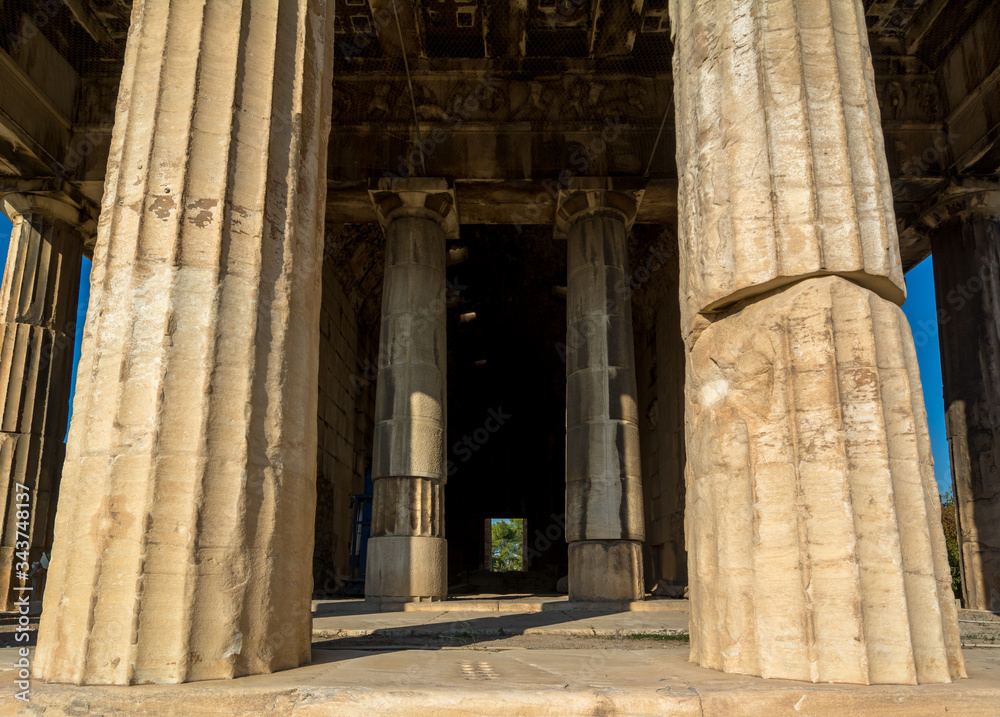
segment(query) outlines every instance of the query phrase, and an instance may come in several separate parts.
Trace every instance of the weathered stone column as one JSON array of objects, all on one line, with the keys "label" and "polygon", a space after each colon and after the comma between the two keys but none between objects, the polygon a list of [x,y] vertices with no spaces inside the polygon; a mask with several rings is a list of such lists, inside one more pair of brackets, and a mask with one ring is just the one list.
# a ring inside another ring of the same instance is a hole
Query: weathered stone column
[{"label": "weathered stone column", "polygon": [[968,192],[948,199],[943,208],[948,214],[931,231],[947,430],[958,521],[964,606],[971,609],[1000,611],[1000,189]]},{"label": "weathered stone column", "polygon": [[683,327],[688,348],[686,537],[689,551],[692,661],[723,671],[820,682],[887,683],[948,682],[964,674],[925,413],[912,336],[900,308],[904,287],[862,3],[779,0],[673,0],[675,102],[677,109]]},{"label": "weathered stone column", "polygon": [[370,192],[386,237],[385,263],[376,400],[372,477],[374,481],[372,532],[368,545],[365,598],[380,604],[443,599],[447,593],[447,553],[444,529],[444,493],[447,476],[446,459],[447,432],[446,427],[446,237],[457,237],[458,221],[454,194],[445,180],[430,179],[380,179]]},{"label": "weathered stone column", "polygon": [[332,11],[323,0],[164,2],[139,0],[133,8],[93,267],[91,295],[35,665],[35,676],[52,681],[92,684],[161,683],[232,677],[293,667],[310,660],[313,524],[316,447],[316,390],[326,149],[329,132]]},{"label": "weathered stone column", "polygon": [[[0,298],[0,487],[3,508],[0,514],[0,607],[10,611],[17,596],[11,589],[28,583],[17,575],[26,571],[15,569],[17,552],[29,565],[39,560],[43,553],[50,554],[57,493],[64,456],[83,241],[82,226],[86,221],[77,208],[56,199],[40,195],[8,194],[0,199],[0,207],[13,224]],[[15,483],[28,488],[27,521],[17,521]],[[19,537],[19,523],[28,528]],[[33,601],[42,596],[24,593]],[[28,549],[23,551],[26,533]]]},{"label": "weathered stone column", "polygon": [[642,546],[644,531],[634,347],[628,269],[627,234],[636,210],[635,193],[614,190],[611,180],[587,179],[576,181],[559,201],[556,234],[566,236],[568,264],[567,274],[566,505],[566,538],[569,545],[569,600],[602,601],[641,600],[644,594]]}]

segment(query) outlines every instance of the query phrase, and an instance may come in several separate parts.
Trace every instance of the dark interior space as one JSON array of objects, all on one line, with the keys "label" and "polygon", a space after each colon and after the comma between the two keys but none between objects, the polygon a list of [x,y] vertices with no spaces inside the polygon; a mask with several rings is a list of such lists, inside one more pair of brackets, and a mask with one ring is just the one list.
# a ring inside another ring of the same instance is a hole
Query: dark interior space
[{"label": "dark interior space", "polygon": [[[565,366],[561,349],[565,334],[565,242],[553,240],[551,227],[529,226],[462,226],[461,239],[449,247],[453,262],[448,271],[452,299],[448,313],[448,449],[449,475],[446,493],[446,535],[448,539],[449,581],[457,592],[544,592],[554,590],[557,579],[567,572],[567,551],[562,529],[564,506]],[[484,562],[484,519],[497,516],[526,518],[526,570],[521,573],[490,573]]]},{"label": "dark interior space", "polygon": [[[449,595],[554,592],[558,579],[568,573],[563,514],[565,499],[565,314],[566,242],[553,238],[551,226],[466,225],[458,240],[448,242],[447,329],[448,432],[447,457],[450,473],[445,492],[445,526],[449,555]],[[377,224],[357,224],[330,228],[326,254],[321,339],[315,574],[316,596],[362,595],[364,563],[349,557],[365,550],[352,542],[368,526],[355,524],[354,505],[365,498],[365,470],[370,467],[379,358],[379,318],[382,296],[383,237]],[[644,545],[647,590],[661,579],[684,585],[687,581],[683,525],[684,503],[684,349],[679,327],[677,234],[670,227],[636,223],[629,234],[629,285],[622,295],[631,297],[635,339],[646,534]],[[524,518],[524,572],[492,572],[487,558],[487,518]]]}]

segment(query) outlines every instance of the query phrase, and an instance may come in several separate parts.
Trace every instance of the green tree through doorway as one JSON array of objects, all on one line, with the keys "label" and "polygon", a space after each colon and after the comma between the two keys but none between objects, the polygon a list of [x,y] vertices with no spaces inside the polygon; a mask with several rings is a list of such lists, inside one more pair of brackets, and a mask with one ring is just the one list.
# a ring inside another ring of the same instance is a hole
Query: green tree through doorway
[{"label": "green tree through doorway", "polygon": [[491,526],[492,536],[492,572],[522,571],[523,567],[523,519],[494,519]]}]

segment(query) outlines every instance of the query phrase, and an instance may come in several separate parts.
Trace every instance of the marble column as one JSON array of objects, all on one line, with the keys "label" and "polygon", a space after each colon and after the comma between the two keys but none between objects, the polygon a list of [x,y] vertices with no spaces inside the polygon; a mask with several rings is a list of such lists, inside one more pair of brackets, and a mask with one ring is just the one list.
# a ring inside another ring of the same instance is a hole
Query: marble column
[{"label": "marble column", "polygon": [[862,1],[671,0],[677,111],[682,325],[688,352],[687,397],[686,537],[689,553],[691,660],[723,671],[816,682],[899,683],[948,682],[965,675],[913,338],[900,308],[905,292]]},{"label": "marble column", "polygon": [[968,193],[948,202],[949,216],[932,230],[931,235],[938,313],[938,322],[947,428],[958,523],[958,535],[962,575],[963,604],[970,609],[1000,611],[1000,189]]},{"label": "marble column", "polygon": [[34,671],[39,679],[80,684],[171,683],[271,672],[310,662],[312,551],[316,466],[316,402],[326,150],[330,129],[333,3],[317,0],[163,2],[138,0],[133,7],[92,272],[91,293]]},{"label": "marble column", "polygon": [[559,200],[556,231],[567,240],[566,538],[568,543],[570,600],[593,601],[640,601],[644,594],[642,547],[644,528],[633,332],[629,286],[627,235],[636,210],[636,195],[629,191],[614,191],[612,180],[576,180]]},{"label": "marble column", "polygon": [[446,238],[457,238],[458,224],[454,193],[443,179],[385,179],[377,181],[370,193],[386,237],[372,472],[374,484],[371,537],[368,543],[365,599],[378,604],[441,600],[447,595],[447,551],[444,527],[444,493],[447,476],[446,379]]},{"label": "marble column", "polygon": [[[0,299],[0,487],[3,498],[0,537],[0,607],[10,611],[19,595],[14,590],[29,583],[18,574],[46,554],[51,555],[54,515],[64,455],[80,277],[84,218],[75,206],[43,195],[9,194],[0,198],[0,207],[13,223]],[[17,495],[24,492],[15,483],[27,488],[26,521],[17,519]],[[42,596],[23,592],[32,601]]]}]

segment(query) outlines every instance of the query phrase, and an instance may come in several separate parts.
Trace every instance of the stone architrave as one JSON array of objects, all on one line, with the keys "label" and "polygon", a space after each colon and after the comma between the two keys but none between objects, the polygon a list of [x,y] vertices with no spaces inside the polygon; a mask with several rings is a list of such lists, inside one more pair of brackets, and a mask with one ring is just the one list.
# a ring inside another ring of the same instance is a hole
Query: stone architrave
[{"label": "stone architrave", "polygon": [[447,595],[447,549],[444,528],[444,494],[446,479],[447,412],[446,285],[446,238],[457,238],[458,218],[454,192],[444,179],[379,179],[369,192],[386,235],[386,247],[374,432],[372,530],[368,544],[365,591],[366,599],[381,604],[441,600]]},{"label": "stone architrave", "polygon": [[49,574],[33,671],[42,680],[83,684],[175,683],[278,671],[310,662],[313,525],[316,467],[316,394],[326,151],[330,128],[333,7],[324,0],[169,2],[137,0],[133,8],[92,272],[90,299]]},{"label": "stone architrave", "polygon": [[570,601],[640,601],[644,594],[642,543],[645,539],[639,444],[638,413],[633,331],[629,285],[627,237],[642,191],[616,190],[613,179],[584,179],[573,181],[560,198],[556,222],[557,235],[566,237],[567,247],[566,532],[569,560],[568,590]]},{"label": "stone architrave", "polygon": [[902,683],[947,682],[965,676],[913,339],[898,305],[905,293],[862,1],[673,0],[671,4],[678,136],[682,324],[688,349],[686,508],[693,662],[724,671],[817,682]]},{"label": "stone architrave", "polygon": [[[8,194],[0,199],[0,207],[13,223],[0,300],[0,494],[3,500],[0,510],[0,608],[14,610],[15,588],[30,584],[23,576],[45,554],[51,555],[53,526],[64,455],[77,312],[84,227],[91,223],[76,207],[54,198],[35,194]],[[28,542],[28,550],[17,550],[18,543]],[[22,562],[28,563],[28,570],[14,569]],[[27,501],[17,501],[18,495],[27,492]],[[41,596],[24,592],[33,601]],[[18,519],[18,503],[22,514],[28,518]]]},{"label": "stone architrave", "polygon": [[969,609],[1000,611],[1000,188],[987,189],[959,188],[923,220],[930,228],[938,313],[938,323],[948,438],[957,515],[964,605]]}]

